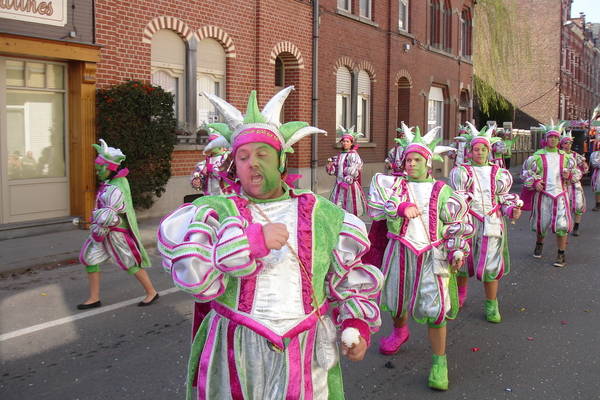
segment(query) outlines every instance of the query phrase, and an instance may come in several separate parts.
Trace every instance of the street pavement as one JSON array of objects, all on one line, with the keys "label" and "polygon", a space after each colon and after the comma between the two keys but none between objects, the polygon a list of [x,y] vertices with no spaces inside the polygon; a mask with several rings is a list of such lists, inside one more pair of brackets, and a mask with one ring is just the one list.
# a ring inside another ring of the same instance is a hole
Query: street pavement
[{"label": "street pavement", "polygon": [[[156,247],[156,230],[160,219],[139,220],[143,241],[148,249],[153,265],[147,272],[162,297],[150,307],[136,307],[144,292],[134,278],[126,275],[110,263],[103,266],[101,295],[103,307],[81,312],[74,307],[88,298],[87,274],[76,258],[88,232],[75,228],[71,231],[0,241],[0,399],[184,399],[193,299],[174,289],[170,276],[162,269]],[[485,320],[483,285],[472,278],[466,303],[454,321],[448,322],[447,354],[451,388],[446,392],[433,391],[426,386],[432,357],[425,326],[409,321],[410,339],[395,356],[385,356],[378,352],[379,339],[391,332],[391,318],[384,312],[381,330],[374,335],[365,359],[358,363],[342,360],[346,400],[377,399],[600,399],[598,328],[599,265],[595,250],[600,240],[600,212],[592,212],[594,198],[590,186],[584,185],[589,207],[583,218],[580,237],[569,236],[564,269],[551,266],[556,257],[556,241],[553,235],[547,236],[542,259],[532,258],[535,238],[528,225],[528,211],[513,225],[508,224],[512,271],[499,282],[499,300],[502,322],[494,325]],[[520,181],[516,178],[513,192],[521,193]]]}]

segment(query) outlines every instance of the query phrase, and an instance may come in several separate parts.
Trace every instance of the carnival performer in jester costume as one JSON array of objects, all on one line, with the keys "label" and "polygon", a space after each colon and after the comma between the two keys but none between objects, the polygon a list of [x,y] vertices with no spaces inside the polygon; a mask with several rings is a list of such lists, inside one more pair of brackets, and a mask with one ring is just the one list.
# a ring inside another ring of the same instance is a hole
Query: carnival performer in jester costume
[{"label": "carnival performer in jester costume", "polygon": [[[390,176],[379,173],[372,178],[369,196],[369,216],[374,220],[369,236],[373,246],[370,253],[364,258],[380,267],[385,276],[385,284],[380,303],[382,310],[390,311],[395,325],[390,336],[381,338],[380,353],[394,355],[409,338],[407,320],[409,316],[419,323],[427,324],[429,340],[433,350],[433,365],[429,375],[429,387],[445,391],[449,385],[446,355],[446,321],[454,318],[459,310],[456,288],[455,272],[462,264],[469,251],[468,239],[474,230],[467,222],[468,207],[462,197],[454,194],[452,189],[442,181],[436,181],[429,173],[434,157],[441,160],[440,154],[449,150],[449,146],[434,146],[440,139],[433,140],[439,128],[433,129],[421,138],[418,126],[415,134],[406,132],[408,144],[404,154],[404,176]],[[385,246],[383,252],[379,246]]]},{"label": "carnival performer in jester costume", "polygon": [[489,137],[490,147],[489,159],[491,163],[495,164],[505,169],[505,160],[504,156],[509,152],[505,143],[502,139],[503,133],[503,128],[498,129],[496,124],[493,125],[488,127],[487,131],[491,131],[491,136]]},{"label": "carnival performer in jester costume", "polygon": [[[291,146],[305,136],[323,131],[302,122],[279,123],[280,109],[293,87],[288,87],[278,93],[259,111],[255,91],[251,93],[245,117],[232,105],[213,95],[204,93],[225,118],[228,124],[210,124],[223,135],[215,145],[232,149],[234,168],[240,184],[235,193],[222,196],[205,196],[181,207],[164,219],[159,228],[159,247],[165,267],[172,275],[176,286],[200,302],[212,301],[212,309],[202,323],[193,341],[188,378],[188,398],[195,392],[200,399],[344,399],[337,343],[340,339],[334,325],[342,328],[342,354],[355,362],[362,359],[370,342],[371,333],[377,331],[380,324],[380,315],[376,300],[383,283],[383,277],[377,268],[361,263],[361,257],[369,248],[365,225],[360,219],[310,191],[294,189],[285,183],[287,154],[293,151]],[[326,315],[330,305],[334,306],[331,319]]]},{"label": "carnival performer in jester costume", "polygon": [[563,127],[562,123],[556,126],[551,122],[550,126],[540,124],[545,134],[545,147],[537,151],[524,162],[521,177],[524,183],[524,188],[534,193],[531,203],[530,227],[532,231],[536,232],[536,243],[533,254],[534,258],[541,258],[542,254],[545,236],[550,232],[555,233],[557,237],[558,254],[553,266],[562,268],[566,263],[565,251],[567,242],[567,235],[573,228],[567,186],[580,180],[582,171],[577,167],[575,159],[558,148],[559,141]]},{"label": "carnival performer in jester costume", "polygon": [[600,140],[595,143],[595,148],[590,157],[590,161],[591,167],[593,171],[591,181],[591,185],[595,195],[595,200],[596,204],[592,211],[596,211],[600,210]]},{"label": "carnival performer in jester costume", "polygon": [[394,139],[396,145],[388,152],[388,156],[385,160],[385,165],[386,169],[391,170],[392,174],[398,174],[402,172],[401,163],[404,151],[407,145],[404,133],[405,129],[410,129],[401,121],[402,128],[397,128],[398,137]]},{"label": "carnival performer in jester costume", "polygon": [[118,170],[119,166],[126,157],[120,150],[109,146],[100,138],[101,145],[93,144],[98,153],[95,163],[97,176],[102,183],[97,192],[95,206],[90,227],[90,233],[80,253],[80,261],[86,267],[90,291],[90,297],[86,302],[77,306],[78,310],[101,307],[100,294],[100,265],[111,259],[130,275],[134,275],[142,285],[146,293],[146,297],[137,306],[148,306],[158,299],[159,295],[153,286],[147,273],[144,268],[152,265],[141,242],[135,213],[131,197],[130,187],[126,177],[129,171],[125,168]]},{"label": "carnival performer in jester costume", "polygon": [[449,145],[455,150],[448,152],[448,156],[454,160],[454,166],[458,166],[461,165],[468,160],[469,152],[468,142],[469,130],[468,125],[459,125],[458,136],[454,138],[454,142]]},{"label": "carnival performer in jester costume", "polygon": [[197,163],[195,170],[191,175],[190,180],[190,184],[195,190],[203,192],[204,195],[219,195],[230,192],[229,183],[225,177],[227,169],[230,163],[229,156],[231,152],[222,147],[209,147],[212,142],[220,136],[212,127],[207,127],[209,134],[209,141],[204,151],[205,159]]},{"label": "carnival performer in jester costume", "polygon": [[506,147],[506,153],[503,154],[504,160],[504,168],[509,169],[511,168],[512,149],[514,145],[518,138],[515,134],[511,140],[509,135],[511,134],[510,130],[506,129],[502,129],[499,135]]},{"label": "carnival performer in jester costume", "polygon": [[[571,211],[575,214],[572,235],[576,237],[580,235],[579,229],[582,215],[586,210],[586,202],[583,187],[580,180],[576,181],[576,182],[568,184],[568,193],[571,205]],[[589,172],[589,167],[584,156],[572,150],[573,139],[570,131],[569,131],[562,135],[558,146],[567,154],[574,158],[577,167],[581,172],[581,177]]]},{"label": "carnival performer in jester costume", "polygon": [[363,162],[357,151],[358,147],[357,138],[363,134],[358,132],[354,132],[354,127],[347,129],[341,126],[339,132],[342,136],[340,140],[342,151],[336,156],[328,160],[326,167],[327,173],[336,177],[336,181],[330,195],[330,201],[337,205],[344,210],[359,217],[365,214],[366,208],[366,202],[364,193],[362,187],[361,173],[363,166]]},{"label": "carnival performer in jester costume", "polygon": [[467,293],[469,277],[476,276],[478,280],[483,281],[486,299],[485,306],[487,321],[498,323],[501,321],[497,297],[499,279],[510,272],[510,263],[505,216],[514,219],[520,218],[522,202],[518,195],[509,193],[514,179],[509,171],[494,163],[490,163],[488,157],[491,150],[491,131],[485,127],[479,132],[471,125],[472,138],[469,145],[471,155],[470,161],[454,168],[450,173],[449,184],[469,205],[470,222],[475,228],[474,234],[470,242],[471,252],[466,262],[459,271],[457,278],[459,305],[463,306]]}]

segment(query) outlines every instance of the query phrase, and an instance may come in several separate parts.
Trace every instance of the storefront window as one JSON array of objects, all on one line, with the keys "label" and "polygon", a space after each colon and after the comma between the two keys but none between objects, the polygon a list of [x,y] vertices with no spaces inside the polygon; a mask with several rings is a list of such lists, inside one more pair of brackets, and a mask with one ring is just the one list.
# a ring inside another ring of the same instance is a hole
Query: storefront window
[{"label": "storefront window", "polygon": [[66,177],[65,140],[65,88],[64,81],[65,67],[61,65],[36,62],[6,60],[6,118],[8,173],[9,181],[14,180],[38,178]]}]

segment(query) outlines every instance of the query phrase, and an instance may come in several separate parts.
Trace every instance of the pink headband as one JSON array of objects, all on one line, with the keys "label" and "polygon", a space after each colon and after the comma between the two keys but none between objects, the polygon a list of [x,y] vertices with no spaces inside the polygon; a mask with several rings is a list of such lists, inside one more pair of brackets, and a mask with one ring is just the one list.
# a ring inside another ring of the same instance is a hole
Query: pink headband
[{"label": "pink headband", "polygon": [[100,155],[98,155],[94,162],[98,164],[98,165],[102,165],[107,164],[107,168],[112,171],[117,171],[118,167],[119,167],[119,163],[109,160],[106,159]]},{"label": "pink headband", "polygon": [[572,141],[571,142],[574,140],[570,137],[567,136],[562,138],[561,139],[559,143],[561,146],[568,141]]},{"label": "pink headband", "polygon": [[244,144],[253,143],[264,143],[269,145],[279,152],[281,151],[281,143],[279,139],[275,133],[267,129],[263,128],[249,128],[240,132],[235,138],[233,146],[233,154],[235,154],[238,148]]},{"label": "pink headband", "polygon": [[547,138],[551,136],[555,136],[560,137],[561,135],[558,131],[554,130],[551,130],[547,132],[546,137]]},{"label": "pink headband", "polygon": [[411,143],[406,149],[404,153],[404,158],[405,160],[407,154],[414,152],[421,154],[426,160],[427,161],[427,165],[430,166],[431,160],[433,156],[433,154],[431,150],[426,146],[422,144],[418,143]]},{"label": "pink headband", "polygon": [[348,134],[344,134],[344,136],[343,134],[340,140],[347,139],[351,140],[350,141],[354,143],[354,138],[353,136]]},{"label": "pink headband", "polygon": [[490,142],[485,138],[481,137],[477,137],[473,139],[472,140],[470,146],[473,147],[477,144],[479,143],[483,143],[489,150],[490,148]]}]

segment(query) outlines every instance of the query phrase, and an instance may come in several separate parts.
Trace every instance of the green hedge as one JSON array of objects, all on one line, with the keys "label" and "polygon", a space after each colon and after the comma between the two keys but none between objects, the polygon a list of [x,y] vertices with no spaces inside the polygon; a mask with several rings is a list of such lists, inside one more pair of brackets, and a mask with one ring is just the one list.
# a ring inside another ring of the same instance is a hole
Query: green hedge
[{"label": "green hedge", "polygon": [[170,165],[174,147],[174,134],[177,124],[177,120],[174,114],[174,96],[160,87],[138,81],[130,81],[107,89],[99,89],[97,93],[98,117],[98,134],[109,146],[121,149],[126,156],[126,160],[121,165],[129,169],[128,179],[131,187],[133,203],[136,209],[142,210],[151,208],[157,197],[161,196],[171,175]]}]

